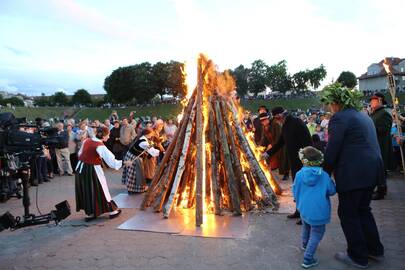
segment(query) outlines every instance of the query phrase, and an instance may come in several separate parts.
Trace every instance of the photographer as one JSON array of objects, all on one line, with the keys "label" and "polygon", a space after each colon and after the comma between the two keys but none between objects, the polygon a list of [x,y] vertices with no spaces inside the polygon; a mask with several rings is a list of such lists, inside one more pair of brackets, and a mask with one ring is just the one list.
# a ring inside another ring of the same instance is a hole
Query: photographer
[{"label": "photographer", "polygon": [[68,132],[64,130],[64,126],[63,123],[59,122],[56,126],[58,130],[59,144],[56,148],[55,151],[56,156],[59,170],[59,176],[63,176],[65,172],[66,167],[66,171],[69,176],[73,176],[73,171],[71,166],[70,157],[70,152],[68,147],[69,141],[69,137]]}]

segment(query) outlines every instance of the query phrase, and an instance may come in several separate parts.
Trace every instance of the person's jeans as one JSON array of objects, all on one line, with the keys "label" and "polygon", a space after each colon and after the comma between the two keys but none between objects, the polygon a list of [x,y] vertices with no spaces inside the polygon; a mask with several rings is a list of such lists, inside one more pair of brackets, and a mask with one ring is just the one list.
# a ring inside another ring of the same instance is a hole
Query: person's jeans
[{"label": "person's jeans", "polygon": [[324,235],[326,226],[325,225],[313,226],[307,223],[303,220],[302,221],[302,244],[304,248],[305,246],[304,260],[309,260],[309,261],[313,259],[317,248]]},{"label": "person's jeans", "polygon": [[47,180],[47,176],[48,170],[47,165],[47,161],[46,157],[40,156],[38,159],[38,169],[39,181],[42,182]]}]

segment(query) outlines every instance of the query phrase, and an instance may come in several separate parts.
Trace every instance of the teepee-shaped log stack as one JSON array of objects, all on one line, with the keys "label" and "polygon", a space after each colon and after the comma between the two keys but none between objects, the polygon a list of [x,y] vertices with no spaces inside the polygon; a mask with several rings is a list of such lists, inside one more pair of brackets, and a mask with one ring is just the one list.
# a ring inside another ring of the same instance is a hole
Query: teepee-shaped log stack
[{"label": "teepee-shaped log stack", "polygon": [[276,194],[280,194],[281,190],[264,163],[256,159],[257,153],[252,139],[250,139],[241,121],[236,102],[231,96],[234,86],[233,78],[226,73],[218,73],[212,61],[206,59],[204,55],[199,56],[197,70],[197,85],[183,111],[183,117],[172,142],[168,148],[155,174],[150,187],[141,206],[142,211],[150,206],[157,212],[163,211],[163,216],[168,218],[173,207],[196,208],[196,225],[201,226],[204,212],[212,212],[219,216],[225,211],[232,211],[236,216],[255,207],[271,207],[277,210],[278,206]]}]

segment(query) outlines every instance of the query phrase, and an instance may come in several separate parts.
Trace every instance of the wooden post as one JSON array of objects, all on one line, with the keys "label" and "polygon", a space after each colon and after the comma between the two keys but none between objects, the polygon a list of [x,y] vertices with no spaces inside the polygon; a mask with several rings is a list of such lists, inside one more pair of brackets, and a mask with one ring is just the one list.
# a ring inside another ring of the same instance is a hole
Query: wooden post
[{"label": "wooden post", "polygon": [[172,187],[171,192],[163,210],[163,217],[168,218],[172,208],[174,201],[175,196],[177,193],[178,189],[186,164],[185,165],[187,154],[189,149],[191,134],[192,129],[195,116],[195,110],[193,109],[187,124],[183,147],[181,152],[180,159],[177,170],[176,175],[175,175]]},{"label": "wooden post", "polygon": [[204,81],[202,70],[202,60],[201,55],[198,60],[197,71],[197,98],[196,127],[196,145],[197,149],[196,160],[196,226],[200,226],[203,222],[203,166],[203,162],[205,162],[203,159],[203,153],[204,149],[203,140],[203,116],[202,112],[203,92],[203,79]]},{"label": "wooden post", "polygon": [[228,116],[227,118],[228,111],[224,102],[225,101],[221,101],[221,106],[225,124],[229,139],[230,145],[231,154],[233,166],[235,173],[236,178],[235,179],[237,186],[238,190],[242,196],[244,206],[247,211],[252,208],[251,202],[251,198],[248,189],[246,185],[246,181],[243,174],[242,167],[240,162],[239,155],[236,145],[234,137],[235,131],[234,133],[230,123]]},{"label": "wooden post", "polygon": [[169,146],[157,170],[154,175],[152,182],[149,188],[141,205],[140,210],[144,210],[149,207],[155,195],[155,189],[160,181],[162,180],[162,175],[164,171],[169,164],[170,159],[175,148],[177,144],[180,133],[181,134],[183,123],[185,127],[186,120],[190,114],[194,104],[195,98],[195,90],[192,96],[189,101],[189,103],[185,109],[183,114],[183,118],[181,122],[180,127],[177,129],[172,142]]},{"label": "wooden post", "polygon": [[[241,146],[243,147],[253,175],[258,181],[259,187],[260,188],[264,187],[265,191],[261,190],[263,197],[264,201],[269,204],[273,206],[276,210],[278,207],[277,197],[270,185],[266,177],[254,155],[239,123],[236,110],[232,107],[234,106],[228,104],[229,108],[233,114],[233,121],[236,132]],[[268,200],[265,199],[266,195],[268,195]]]},{"label": "wooden post", "polygon": [[215,109],[210,98],[209,117],[209,134],[211,146],[211,165],[210,169],[211,173],[211,185],[213,197],[214,205],[214,213],[217,215],[221,215],[220,201],[221,193],[218,176],[219,174],[218,170],[217,153],[218,149],[215,120]]},{"label": "wooden post", "polygon": [[221,144],[221,148],[224,155],[224,163],[226,170],[227,182],[230,194],[233,211],[235,215],[240,215],[241,213],[239,193],[237,189],[235,181],[236,181],[234,173],[230,156],[230,152],[225,131],[225,129],[221,115],[220,104],[218,100],[215,101],[216,113],[216,118],[218,127],[220,144]]},{"label": "wooden post", "polygon": [[[168,170],[168,175],[159,182],[154,191],[157,197],[156,197],[154,205],[154,209],[156,212],[160,212],[167,195],[169,189],[172,183],[174,175],[178,168],[179,159],[181,152],[183,144],[179,142],[184,142],[186,128],[188,121],[183,121],[179,135],[178,143],[176,145],[170,158]],[[190,118],[188,115],[186,119]]]},{"label": "wooden post", "polygon": [[[390,70],[390,65],[386,60],[388,59],[385,59],[383,64],[387,74],[387,78],[389,83],[389,90],[392,100],[393,109],[394,113],[394,119],[396,123],[398,135],[401,136],[403,134],[401,122],[399,119],[398,115],[399,111],[397,111],[396,98],[396,84],[392,73]],[[402,146],[400,146],[400,152],[402,164],[402,168],[405,176],[405,162],[403,150]]]}]

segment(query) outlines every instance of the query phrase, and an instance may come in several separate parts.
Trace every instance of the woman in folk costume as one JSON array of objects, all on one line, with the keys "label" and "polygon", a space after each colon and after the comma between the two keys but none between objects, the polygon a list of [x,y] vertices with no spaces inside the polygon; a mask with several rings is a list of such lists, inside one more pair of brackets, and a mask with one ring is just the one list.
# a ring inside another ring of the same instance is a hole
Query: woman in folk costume
[{"label": "woman in folk costume", "polygon": [[150,140],[154,134],[153,130],[150,128],[146,128],[141,132],[141,137],[132,144],[127,153],[124,159],[124,163],[125,165],[122,178],[122,183],[127,185],[127,189],[129,194],[144,192],[146,191],[148,187],[146,183],[146,176],[144,166],[145,162],[155,157],[159,156],[160,151],[154,148]]},{"label": "woman in folk costume", "polygon": [[103,161],[110,167],[116,170],[120,169],[122,165],[122,161],[116,160],[115,157],[111,151],[107,149],[103,142],[107,141],[109,137],[109,129],[106,127],[99,127],[96,131],[95,137],[84,140],[78,155],[79,161],[76,168],[75,184],[76,202],[76,211],[84,210],[87,216],[85,220],[89,221],[104,213],[109,213],[110,219],[116,217],[122,212],[111,198],[106,179],[101,165]]}]

